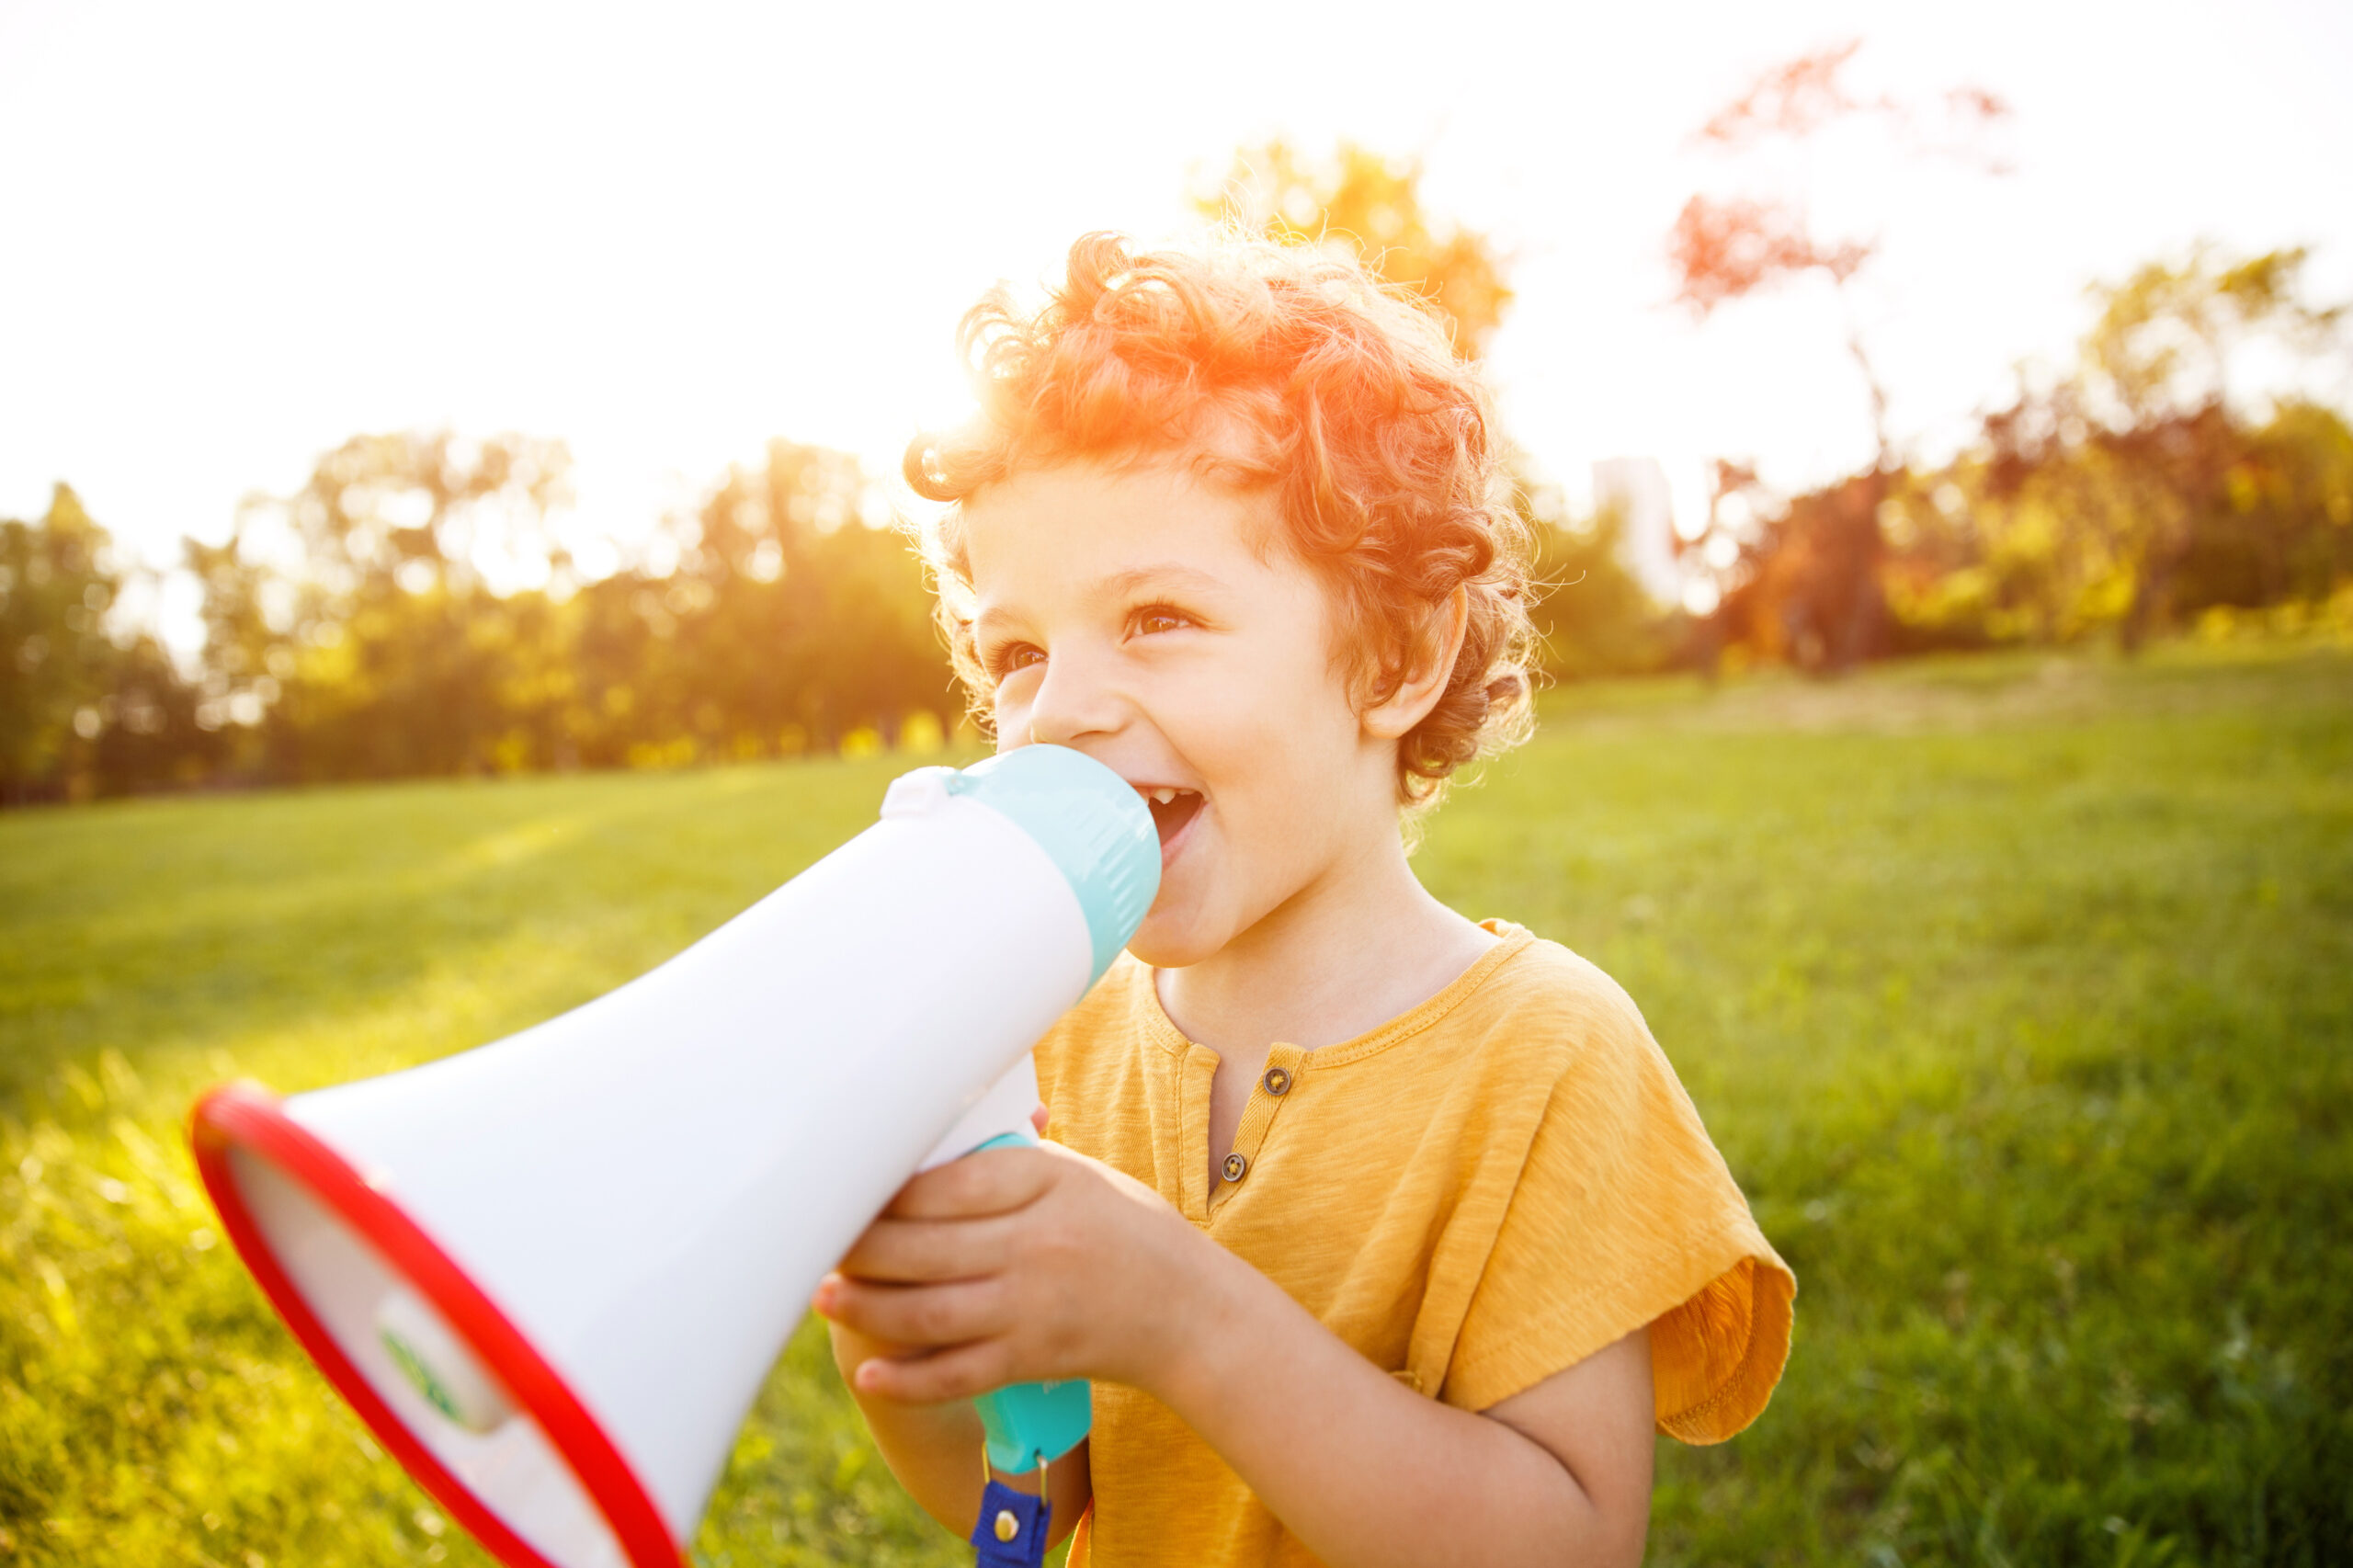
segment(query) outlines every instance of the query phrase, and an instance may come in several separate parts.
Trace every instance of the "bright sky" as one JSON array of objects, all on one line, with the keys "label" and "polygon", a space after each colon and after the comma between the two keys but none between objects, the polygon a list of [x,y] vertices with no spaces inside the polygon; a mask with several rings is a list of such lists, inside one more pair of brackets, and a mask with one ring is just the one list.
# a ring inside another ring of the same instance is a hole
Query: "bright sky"
[{"label": "bright sky", "polygon": [[630,535],[779,435],[856,449],[885,473],[919,422],[959,406],[950,335],[964,306],[998,277],[1035,286],[1087,228],[1165,238],[1188,225],[1188,183],[1270,133],[1319,151],[1342,136],[1425,159],[1427,199],[1507,247],[1520,297],[1492,357],[1509,427],[1574,494],[1599,457],[1657,456],[1689,507],[1710,456],[1755,457],[1783,485],[1828,477],[1868,453],[1866,407],[1826,292],[1739,303],[1702,328],[1667,307],[1663,235],[1694,188],[1733,189],[1744,174],[1689,146],[1688,132],[1765,65],[1859,35],[1853,85],[1907,97],[1974,82],[2015,105],[2007,180],[1898,161],[1876,135],[1745,173],[1807,197],[1824,229],[1884,239],[1862,318],[1894,395],[1893,426],[1927,453],[1948,449],[2023,358],[2060,358],[2086,322],[2083,286],[2208,235],[2242,251],[2307,243],[2324,298],[2353,297],[2353,7],[2333,3],[2073,5],[2037,0],[1900,7],[1846,0],[1563,8],[1496,4],[1305,6],[790,6],[205,5],[0,0],[0,516],[38,516],[59,478],[144,558],[172,560],[181,533],[221,537],[241,494],[297,488],[316,455],[358,431],[434,426],[563,436],[574,450],[581,525]]}]

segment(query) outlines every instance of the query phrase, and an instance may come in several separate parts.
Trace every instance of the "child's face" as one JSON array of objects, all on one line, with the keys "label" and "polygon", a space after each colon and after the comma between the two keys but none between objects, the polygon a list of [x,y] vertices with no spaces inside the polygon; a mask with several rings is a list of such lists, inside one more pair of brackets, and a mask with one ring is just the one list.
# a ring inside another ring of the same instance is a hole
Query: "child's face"
[{"label": "child's face", "polygon": [[1345,869],[1382,834],[1395,841],[1394,740],[1367,733],[1331,653],[1324,589],[1282,543],[1272,497],[1233,494],[1164,465],[1119,470],[1075,464],[1022,472],[965,503],[966,551],[976,597],[975,641],[983,665],[996,680],[995,717],[1002,749],[1035,741],[1068,744],[1107,764],[1147,795],[1163,840],[1162,889],[1131,950],[1159,968],[1193,965]]}]

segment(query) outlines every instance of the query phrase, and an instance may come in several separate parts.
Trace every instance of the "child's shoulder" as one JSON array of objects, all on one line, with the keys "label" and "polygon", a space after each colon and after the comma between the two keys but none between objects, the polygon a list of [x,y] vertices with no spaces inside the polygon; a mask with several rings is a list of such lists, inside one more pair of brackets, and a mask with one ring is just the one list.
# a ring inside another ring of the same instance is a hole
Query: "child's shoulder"
[{"label": "child's shoulder", "polygon": [[1508,1017],[1519,1023],[1553,1023],[1560,1028],[1539,1032],[1574,1046],[1574,1038],[1594,1034],[1646,1036],[1647,1028],[1638,1006],[1625,990],[1604,970],[1571,949],[1505,920],[1490,919],[1480,923],[1501,939],[1491,956],[1499,959],[1494,972],[1465,1005],[1479,1017]]},{"label": "child's shoulder", "polygon": [[1501,939],[1482,963],[1493,965],[1491,972],[1467,974],[1477,982],[1433,1021],[1424,1055],[1476,1059],[1487,1078],[1506,1077],[1532,1086],[1659,1054],[1640,1008],[1623,988],[1601,968],[1573,949],[1506,921],[1490,919],[1481,924]]},{"label": "child's shoulder", "polygon": [[1685,1088],[1628,994],[1601,969],[1564,946],[1531,937],[1498,972],[1483,1005],[1492,1027],[1479,1036],[1483,1062],[1476,1092],[1501,1104],[1520,1094],[1517,1113],[1490,1120],[1515,1153],[1504,1218],[1481,1272],[1443,1384],[1445,1399],[1481,1410],[1648,1324],[1660,1428],[1687,1441],[1721,1441],[1752,1419],[1771,1392],[1787,1352],[1795,1278],[1768,1244]]}]

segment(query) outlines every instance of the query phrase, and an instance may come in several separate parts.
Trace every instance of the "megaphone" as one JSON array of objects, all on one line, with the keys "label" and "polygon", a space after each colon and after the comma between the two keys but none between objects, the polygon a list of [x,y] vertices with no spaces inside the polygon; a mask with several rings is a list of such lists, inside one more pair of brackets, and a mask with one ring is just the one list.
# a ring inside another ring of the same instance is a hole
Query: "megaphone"
[{"label": "megaphone", "polygon": [[[558,1018],[442,1062],[281,1099],[251,1084],[212,1089],[193,1110],[196,1165],[237,1251],[306,1351],[389,1449],[459,1522],[511,1568],[676,1568],[751,1403],[817,1284],[910,1174],[1004,1138],[1028,1138],[1037,1088],[1027,1051],[1124,948],[1158,891],[1160,844],[1142,797],[1108,768],[1066,747],[1025,745],[963,770],[926,767],[892,782],[875,824],[663,966]],[[981,1402],[992,1460],[1015,1471],[1060,1456],[1088,1429],[1086,1383],[1003,1389]]]}]

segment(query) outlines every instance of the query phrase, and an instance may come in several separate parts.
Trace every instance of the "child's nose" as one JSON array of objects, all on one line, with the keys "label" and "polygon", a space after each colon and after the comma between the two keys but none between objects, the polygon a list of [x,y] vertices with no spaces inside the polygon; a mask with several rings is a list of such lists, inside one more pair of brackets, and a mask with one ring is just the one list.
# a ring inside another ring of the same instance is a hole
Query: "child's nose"
[{"label": "child's nose", "polygon": [[1072,744],[1084,737],[1113,733],[1126,722],[1130,702],[1098,663],[1075,651],[1051,654],[1026,715],[1026,739],[1035,743]]}]

